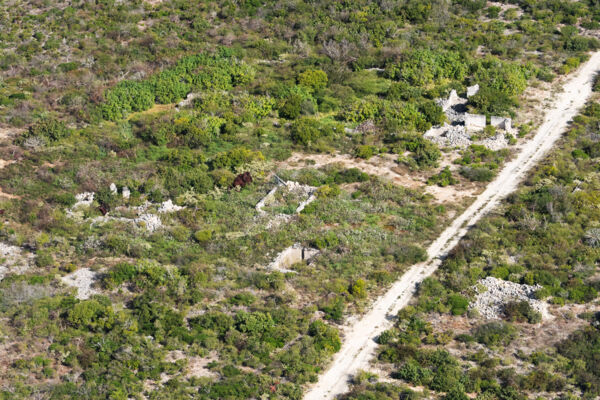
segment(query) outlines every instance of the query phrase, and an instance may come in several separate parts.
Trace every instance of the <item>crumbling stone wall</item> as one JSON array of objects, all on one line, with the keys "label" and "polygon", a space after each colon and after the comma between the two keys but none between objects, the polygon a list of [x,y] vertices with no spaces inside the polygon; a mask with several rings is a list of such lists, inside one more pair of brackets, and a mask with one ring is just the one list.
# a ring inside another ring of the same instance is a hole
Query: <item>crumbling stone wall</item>
[{"label": "crumbling stone wall", "polygon": [[456,90],[453,89],[450,93],[448,99],[439,101],[439,104],[442,108],[445,113],[450,107],[451,107],[456,104],[460,99],[456,91]]},{"label": "crumbling stone wall", "polygon": [[486,119],[485,115],[472,114],[466,113],[465,116],[465,128],[472,131],[477,130],[481,130],[485,128],[486,124]]},{"label": "crumbling stone wall", "polygon": [[496,116],[492,116],[491,119],[491,125],[499,129],[507,130],[511,130],[512,128],[512,122],[511,118],[500,117]]},{"label": "crumbling stone wall", "polygon": [[475,84],[475,85],[468,87],[467,86],[467,90],[466,94],[467,98],[473,96],[478,93],[479,89],[480,88],[478,84]]}]

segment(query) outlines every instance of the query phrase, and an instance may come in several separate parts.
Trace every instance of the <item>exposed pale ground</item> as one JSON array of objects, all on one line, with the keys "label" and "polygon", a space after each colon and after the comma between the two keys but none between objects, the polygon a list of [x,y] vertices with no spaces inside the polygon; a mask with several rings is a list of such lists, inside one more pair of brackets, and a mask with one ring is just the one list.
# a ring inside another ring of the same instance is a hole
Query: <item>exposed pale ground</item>
[{"label": "exposed pale ground", "polygon": [[600,52],[596,52],[563,86],[563,92],[558,95],[551,108],[546,111],[544,121],[531,140],[521,145],[515,158],[504,166],[498,175],[478,197],[428,248],[428,260],[413,266],[382,296],[373,303],[369,312],[346,327],[342,348],[334,357],[330,365],[319,378],[318,382],[307,390],[304,399],[331,399],[347,391],[349,387],[348,382],[352,375],[362,369],[367,369],[377,346],[375,339],[383,331],[390,328],[394,317],[412,298],[416,285],[435,272],[444,257],[479,219],[496,206],[501,199],[513,191],[529,171],[554,144],[561,136],[570,121],[584,105],[591,94],[593,77],[600,67]]},{"label": "exposed pale ground", "polygon": [[72,287],[77,288],[77,293],[76,297],[81,300],[87,299],[91,296],[100,293],[92,287],[96,279],[97,279],[98,273],[93,271],[88,268],[82,268],[74,272],[61,278],[61,281],[65,284]]},{"label": "exposed pale ground", "polygon": [[[464,183],[457,185],[451,185],[444,187],[426,184],[427,178],[432,175],[433,171],[412,173],[398,165],[396,161],[399,156],[386,154],[375,156],[367,160],[353,157],[348,154],[313,154],[295,153],[285,161],[278,165],[288,169],[296,169],[306,167],[320,168],[332,164],[339,164],[346,168],[356,168],[366,173],[384,178],[398,185],[414,189],[424,187],[425,192],[431,194],[438,203],[457,203],[466,197],[475,195],[480,186],[473,182]],[[440,164],[440,169],[448,165],[451,170],[457,170],[456,165],[452,164],[453,156],[444,154]]]}]

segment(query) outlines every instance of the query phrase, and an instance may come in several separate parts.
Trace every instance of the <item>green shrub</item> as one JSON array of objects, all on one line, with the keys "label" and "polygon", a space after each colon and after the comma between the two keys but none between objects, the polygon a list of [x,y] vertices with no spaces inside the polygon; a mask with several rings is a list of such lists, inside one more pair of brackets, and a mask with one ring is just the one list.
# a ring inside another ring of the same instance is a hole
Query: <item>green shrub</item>
[{"label": "green shrub", "polygon": [[210,230],[199,230],[195,232],[193,236],[196,241],[200,243],[205,243],[211,240],[212,238],[212,231]]},{"label": "green shrub", "polygon": [[460,172],[463,176],[471,181],[484,182],[488,182],[492,180],[495,175],[494,171],[490,170],[489,168],[483,167],[462,167]]},{"label": "green shrub", "polygon": [[322,249],[331,248],[337,246],[339,242],[337,235],[332,231],[328,231],[328,232],[316,238],[312,242],[312,244],[319,249],[324,250]]},{"label": "green shrub", "polygon": [[428,167],[435,166],[441,154],[440,150],[435,143],[433,143],[419,135],[399,135],[389,137],[388,140],[395,143],[397,146],[395,150],[398,153],[402,153],[405,151],[409,151],[414,154],[412,156],[419,167]]},{"label": "green shrub", "polygon": [[46,267],[50,266],[54,264],[54,258],[50,252],[46,250],[38,250],[36,253],[35,262],[36,266],[41,267]]},{"label": "green shrub", "polygon": [[525,301],[514,301],[508,303],[504,305],[504,314],[506,319],[512,322],[527,322],[531,324],[535,324],[540,322],[542,317],[540,313],[534,310],[531,306],[529,302]]},{"label": "green shrub", "polygon": [[314,345],[317,350],[324,351],[327,353],[336,353],[341,347],[341,341],[338,333],[336,329],[329,326],[320,320],[316,320],[311,323],[308,331],[309,335],[313,337],[314,341]]},{"label": "green shrub", "polygon": [[328,79],[327,75],[324,71],[320,70],[307,70],[298,75],[298,84],[309,88],[313,90],[317,90],[325,88],[327,85]]},{"label": "green shrub", "polygon": [[499,322],[491,322],[478,326],[474,331],[474,336],[477,341],[488,346],[504,345],[505,346],[514,340],[517,334],[517,329],[508,323],[497,321]]},{"label": "green shrub", "polygon": [[77,328],[84,329],[88,329],[92,331],[102,331],[111,329],[113,327],[115,320],[115,316],[112,309],[109,305],[102,304],[96,300],[92,299],[76,303],[68,313],[67,320],[70,324]]},{"label": "green shrub", "polygon": [[253,151],[243,147],[236,147],[228,151],[218,154],[212,159],[211,165],[213,169],[226,168],[232,169],[251,162],[254,161],[260,161],[264,160],[263,154],[259,151]]},{"label": "green shrub", "polygon": [[366,298],[367,294],[366,287],[366,282],[362,279],[357,279],[350,287],[349,293],[358,298]]},{"label": "green shrub", "polygon": [[288,119],[293,120],[299,117],[301,110],[302,104],[304,100],[301,96],[296,94],[292,94],[283,101],[282,105],[278,108],[279,116]]},{"label": "green shrub", "polygon": [[70,135],[70,131],[63,122],[54,118],[44,118],[31,125],[24,137],[37,137],[45,139],[52,142],[57,141],[66,137]]},{"label": "green shrub", "polygon": [[333,134],[331,127],[321,125],[317,120],[306,117],[298,119],[292,123],[291,130],[291,137],[294,142],[309,147],[315,143],[320,137],[329,136]]},{"label": "green shrub", "polygon": [[66,207],[70,207],[76,203],[76,199],[74,195],[71,193],[59,193],[54,195],[52,200],[57,203]]},{"label": "green shrub", "polygon": [[114,288],[119,286],[125,282],[132,281],[138,274],[138,269],[134,265],[127,263],[119,263],[112,268],[103,278],[103,285],[109,289]]},{"label": "green shrub", "polygon": [[469,303],[468,299],[458,294],[451,294],[448,299],[448,304],[450,305],[452,314],[455,315],[463,315],[467,310]]},{"label": "green shrub", "polygon": [[448,166],[447,166],[437,174],[430,177],[427,181],[428,185],[436,184],[441,187],[445,187],[445,186],[457,184],[459,182],[452,174]]},{"label": "green shrub", "polygon": [[110,209],[117,203],[118,199],[117,195],[111,191],[109,187],[103,187],[96,192],[94,198],[100,205],[106,207]]}]

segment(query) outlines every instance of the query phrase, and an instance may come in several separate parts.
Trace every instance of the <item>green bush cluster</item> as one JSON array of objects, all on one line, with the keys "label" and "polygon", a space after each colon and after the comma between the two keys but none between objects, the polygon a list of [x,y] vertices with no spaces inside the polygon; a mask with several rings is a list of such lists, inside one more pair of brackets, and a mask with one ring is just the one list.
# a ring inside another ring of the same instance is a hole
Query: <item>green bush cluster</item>
[{"label": "green bush cluster", "polygon": [[148,109],[156,103],[165,104],[173,103],[183,99],[191,90],[223,90],[230,89],[234,86],[245,85],[253,79],[254,73],[253,69],[233,57],[216,54],[201,53],[197,55],[184,57],[173,66],[158,73],[143,81],[123,81],[104,93],[104,102],[101,106],[101,113],[104,119],[115,120],[124,118],[132,112],[143,111]]},{"label": "green bush cluster", "polygon": [[427,185],[431,185],[435,184],[441,187],[445,187],[445,186],[457,184],[459,181],[453,175],[448,166],[446,166],[438,174],[431,176],[427,181]]}]

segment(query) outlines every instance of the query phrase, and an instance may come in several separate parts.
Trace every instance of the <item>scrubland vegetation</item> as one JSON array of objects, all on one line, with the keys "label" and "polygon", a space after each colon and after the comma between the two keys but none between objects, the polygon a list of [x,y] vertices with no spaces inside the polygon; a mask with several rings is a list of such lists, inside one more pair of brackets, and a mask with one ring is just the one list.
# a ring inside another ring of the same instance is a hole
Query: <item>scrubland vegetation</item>
[{"label": "scrubland vegetation", "polygon": [[[393,365],[391,377],[415,386],[423,386],[444,398],[467,398],[465,393],[476,393],[480,399],[526,399],[542,392],[542,398],[595,398],[600,394],[599,365],[596,356],[600,337],[597,301],[599,286],[597,278],[598,245],[595,239],[598,219],[595,196],[598,190],[598,169],[593,149],[598,143],[597,133],[600,111],[596,96],[575,120],[558,147],[529,177],[524,187],[506,199],[498,211],[487,217],[471,230],[446,259],[437,273],[422,284],[413,303],[401,311],[396,326],[379,337],[378,362]],[[539,285],[535,297],[560,307],[555,320],[537,328],[526,330],[527,325],[541,323],[541,315],[526,302],[510,302],[504,305],[504,321],[488,321],[470,306],[475,296],[474,288],[486,275],[522,284]],[[392,394],[402,390],[375,383],[376,378],[362,379],[358,378],[352,393],[345,398],[394,398]],[[527,351],[526,339],[534,340],[551,325],[562,323],[568,331],[564,339],[548,337],[536,349]],[[461,331],[433,329],[440,322],[440,315]],[[572,315],[568,307],[578,304],[588,304],[590,311]],[[572,328],[574,317],[583,321]],[[420,396],[414,391],[406,396]]]},{"label": "scrubland vegetation", "polygon": [[[427,172],[431,185],[448,186],[463,180],[488,182],[511,152],[474,146],[459,151],[460,174],[435,170],[445,153],[421,134],[446,119],[435,99],[478,82],[482,90],[468,102],[470,112],[514,116],[525,88],[572,72],[599,43],[591,33],[598,28],[600,8],[592,1],[510,1],[502,9],[479,0],[303,2],[76,1],[10,1],[0,3],[0,128],[19,131],[0,146],[0,159],[13,162],[0,168],[0,242],[18,246],[35,257],[25,274],[7,273],[0,286],[0,398],[173,399],[301,398],[304,385],[313,381],[340,346],[339,324],[350,314],[360,312],[409,265],[425,259],[424,249],[461,205],[435,203],[420,189],[407,189],[354,168],[335,166],[288,169],[281,165],[293,152],[350,154],[362,159],[390,153],[409,171]],[[433,330],[423,315],[433,312],[467,314],[470,286],[486,275],[543,286],[538,295],[557,304],[590,302],[600,288],[593,279],[599,239],[595,213],[598,106],[592,103],[575,123],[561,152],[556,153],[506,205],[504,213],[487,218],[445,263],[440,274],[421,287],[419,300],[382,342],[381,360],[397,366],[396,378],[460,399],[465,391],[497,396],[524,391],[575,388],[590,396],[598,394],[597,370],[591,350],[599,340],[593,327],[577,331],[542,362],[557,370],[512,375],[480,354],[475,362],[487,364],[465,374],[464,363],[442,348],[457,337]],[[516,303],[505,323],[480,326],[463,340],[498,347],[510,343],[520,324],[536,321],[531,311]],[[280,178],[316,187],[316,199],[295,215],[300,199],[279,193],[262,215],[254,207],[275,186],[274,173]],[[278,252],[296,243],[321,251],[309,264],[297,263],[288,274],[266,268]],[[365,375],[348,398],[404,398],[414,395],[390,385],[374,384]],[[76,290],[61,284],[62,277],[86,268],[96,273],[92,297],[79,300]],[[136,219],[141,209],[157,209],[169,199],[182,209],[157,214],[160,225],[155,231]],[[243,188],[232,186],[235,176],[249,171],[254,181]],[[91,205],[78,208],[78,193],[95,192]],[[504,255],[518,257],[518,262],[504,262]]]}]

